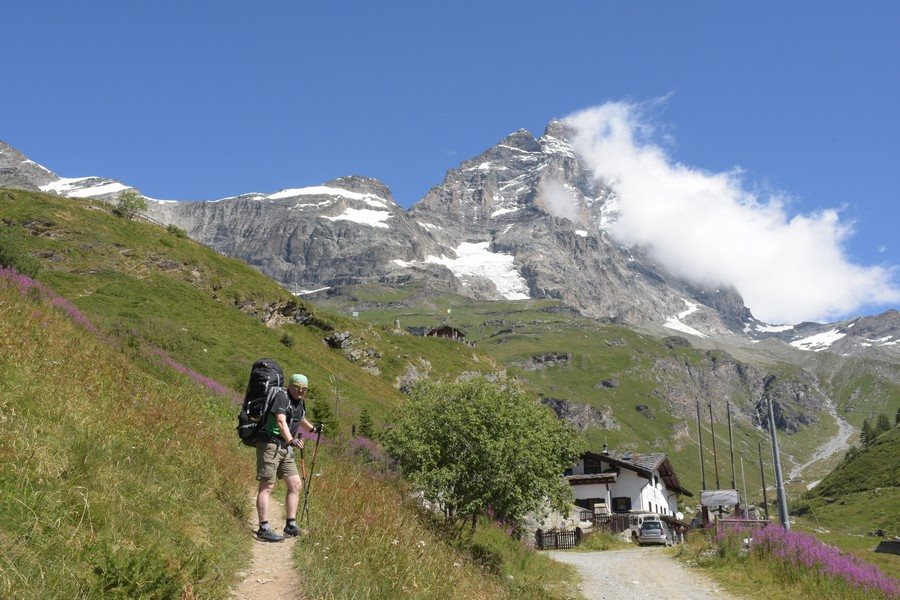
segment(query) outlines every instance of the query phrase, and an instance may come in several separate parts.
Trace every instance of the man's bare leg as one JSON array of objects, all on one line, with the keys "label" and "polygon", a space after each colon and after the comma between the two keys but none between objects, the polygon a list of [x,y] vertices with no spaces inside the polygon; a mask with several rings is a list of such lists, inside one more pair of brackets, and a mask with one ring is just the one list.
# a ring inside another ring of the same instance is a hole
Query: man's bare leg
[{"label": "man's bare leg", "polygon": [[258,515],[259,523],[264,523],[268,521],[268,509],[270,496],[275,484],[260,481],[259,484],[256,504]]},{"label": "man's bare leg", "polygon": [[298,508],[300,492],[302,488],[303,482],[299,475],[292,475],[284,478],[287,487],[286,504],[286,520],[295,520]]}]

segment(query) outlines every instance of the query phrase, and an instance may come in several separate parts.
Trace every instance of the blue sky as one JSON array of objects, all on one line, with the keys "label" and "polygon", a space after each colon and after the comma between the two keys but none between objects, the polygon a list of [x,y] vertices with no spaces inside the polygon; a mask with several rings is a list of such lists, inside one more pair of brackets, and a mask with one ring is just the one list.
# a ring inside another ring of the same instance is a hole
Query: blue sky
[{"label": "blue sky", "polygon": [[522,126],[539,135],[548,120],[613,100],[642,102],[669,95],[655,116],[671,160],[715,173],[740,166],[751,185],[787,193],[793,214],[839,207],[842,222],[854,225],[854,234],[843,243],[850,260],[862,265],[900,265],[900,191],[900,3],[789,2],[743,3],[707,2],[331,2],[32,2],[4,6],[3,92],[0,96],[0,137],[63,176],[100,175],[121,179],[155,198],[204,199],[318,183],[349,173],[373,176],[390,185],[399,203],[408,207],[442,179],[444,172]]}]

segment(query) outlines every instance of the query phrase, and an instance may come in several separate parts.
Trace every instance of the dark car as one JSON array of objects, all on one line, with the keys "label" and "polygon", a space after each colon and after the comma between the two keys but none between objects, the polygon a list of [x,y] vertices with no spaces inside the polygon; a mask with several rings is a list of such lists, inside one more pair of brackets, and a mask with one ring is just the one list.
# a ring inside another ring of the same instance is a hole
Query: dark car
[{"label": "dark car", "polygon": [[646,544],[659,544],[669,546],[674,544],[674,540],[671,531],[663,522],[657,521],[645,521],[641,526],[637,538],[638,544],[642,546]]}]

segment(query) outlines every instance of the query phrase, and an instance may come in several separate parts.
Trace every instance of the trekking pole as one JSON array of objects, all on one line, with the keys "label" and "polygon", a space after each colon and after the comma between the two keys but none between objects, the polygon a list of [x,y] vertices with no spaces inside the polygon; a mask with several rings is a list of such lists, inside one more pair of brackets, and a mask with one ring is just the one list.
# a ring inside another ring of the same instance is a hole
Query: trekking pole
[{"label": "trekking pole", "polygon": [[308,477],[308,473],[305,460],[305,449],[300,447],[300,458],[302,478],[305,481]]},{"label": "trekking pole", "polygon": [[317,435],[309,473],[304,492],[304,504],[302,509],[300,522],[302,523],[305,516],[308,531],[310,528],[309,505],[308,501],[310,493],[311,483],[315,473],[315,463],[321,435],[321,431],[317,431]]}]

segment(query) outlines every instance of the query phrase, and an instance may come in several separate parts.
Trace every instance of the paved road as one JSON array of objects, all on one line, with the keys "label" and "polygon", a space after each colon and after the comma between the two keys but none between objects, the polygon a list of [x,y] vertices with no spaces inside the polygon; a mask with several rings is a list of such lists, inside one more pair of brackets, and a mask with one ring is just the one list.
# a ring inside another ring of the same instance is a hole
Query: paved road
[{"label": "paved road", "polygon": [[647,547],[597,552],[557,551],[547,552],[554,560],[576,566],[582,577],[581,590],[587,600],[656,600],[663,598],[670,600],[731,600],[735,597],[723,590],[715,583],[701,574],[684,567],[660,547]]}]

